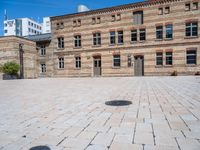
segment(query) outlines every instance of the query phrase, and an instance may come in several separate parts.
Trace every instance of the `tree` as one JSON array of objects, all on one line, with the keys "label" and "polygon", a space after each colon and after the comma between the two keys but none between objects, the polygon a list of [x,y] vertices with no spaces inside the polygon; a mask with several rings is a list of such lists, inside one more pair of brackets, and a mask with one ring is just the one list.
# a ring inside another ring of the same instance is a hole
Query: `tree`
[{"label": "tree", "polygon": [[18,72],[20,68],[19,64],[18,64],[15,62],[9,62],[5,63],[2,67],[2,71],[4,74],[13,75],[17,75]]}]

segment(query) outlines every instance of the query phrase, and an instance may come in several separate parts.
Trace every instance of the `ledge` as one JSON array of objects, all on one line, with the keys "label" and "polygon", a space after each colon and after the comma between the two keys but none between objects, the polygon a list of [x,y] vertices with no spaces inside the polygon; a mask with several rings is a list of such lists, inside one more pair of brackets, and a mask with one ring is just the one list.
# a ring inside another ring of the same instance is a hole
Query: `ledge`
[{"label": "ledge", "polygon": [[185,36],[184,39],[193,39],[198,38],[198,36]]}]

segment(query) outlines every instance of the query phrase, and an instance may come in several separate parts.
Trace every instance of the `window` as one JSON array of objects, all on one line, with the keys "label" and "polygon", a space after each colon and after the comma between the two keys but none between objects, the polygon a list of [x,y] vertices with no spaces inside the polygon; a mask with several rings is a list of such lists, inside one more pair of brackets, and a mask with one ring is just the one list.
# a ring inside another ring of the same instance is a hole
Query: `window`
[{"label": "window", "polygon": [[111,16],[113,22],[114,21],[116,20],[116,16],[114,15]]},{"label": "window", "polygon": [[144,29],[140,29],[140,41],[142,41],[146,40],[146,30]]},{"label": "window", "polygon": [[119,21],[121,20],[121,14],[117,14],[116,16],[116,20]]},{"label": "window", "polygon": [[41,69],[41,73],[45,73],[46,71],[46,65],[47,64],[44,63],[40,64]]},{"label": "window", "polygon": [[113,67],[120,67],[121,65],[120,59],[120,55],[114,55],[113,58]]},{"label": "window", "polygon": [[28,23],[29,26],[31,24],[29,20]]},{"label": "window", "polygon": [[170,7],[168,6],[169,7],[165,7],[165,14],[169,14],[170,12]]},{"label": "window", "polygon": [[163,65],[163,53],[161,52],[157,52],[156,55],[156,65]]},{"label": "window", "polygon": [[99,24],[101,23],[101,18],[99,17],[97,17],[96,23]]},{"label": "window", "polygon": [[186,27],[185,32],[186,37],[189,37],[198,36],[198,26],[197,22],[189,22],[191,23],[186,23]]},{"label": "window", "polygon": [[133,13],[134,25],[139,25],[143,24],[143,11],[138,11]]},{"label": "window", "polygon": [[28,28],[28,31],[31,32],[31,30],[32,29]]},{"label": "window", "polygon": [[101,18],[99,17],[93,17],[92,20],[92,24],[100,24],[101,22]]},{"label": "window", "polygon": [[193,2],[193,8],[191,9],[195,10],[198,10],[198,2]]},{"label": "window", "polygon": [[75,57],[75,68],[80,69],[81,67],[81,57],[79,56],[77,57]]},{"label": "window", "polygon": [[163,26],[157,26],[156,29],[156,39],[163,39]]},{"label": "window", "polygon": [[81,26],[81,21],[82,20],[78,19],[77,24],[79,26]]},{"label": "window", "polygon": [[59,61],[58,68],[61,69],[65,68],[64,67],[64,58],[62,57],[57,59],[59,59]]},{"label": "window", "polygon": [[172,65],[173,63],[173,57],[172,52],[166,52],[166,65]]},{"label": "window", "polygon": [[62,21],[60,24],[60,29],[63,29],[64,27],[64,23]]},{"label": "window", "polygon": [[5,23],[4,26],[7,27],[7,23]]},{"label": "window", "polygon": [[94,33],[93,36],[93,45],[96,46],[100,46],[101,44],[101,33]]},{"label": "window", "polygon": [[64,48],[64,37],[59,37],[58,40],[58,48]]},{"label": "window", "polygon": [[137,41],[137,30],[131,30],[131,41],[133,42]]},{"label": "window", "polygon": [[74,37],[74,45],[77,49],[77,47],[81,47],[81,35],[77,35],[75,36]]},{"label": "window", "polygon": [[116,43],[116,38],[115,31],[111,31],[110,34],[110,44],[113,45]]},{"label": "window", "polygon": [[7,33],[7,30],[4,30],[4,33]]},{"label": "window", "polygon": [[190,11],[190,3],[186,3],[185,5],[185,9],[186,11]]},{"label": "window", "polygon": [[45,45],[41,45],[40,48],[40,54],[41,56],[45,56],[46,54],[46,46]]},{"label": "window", "polygon": [[163,14],[163,8],[158,8],[158,14],[161,15]]},{"label": "window", "polygon": [[118,44],[123,44],[124,40],[123,42],[123,31],[118,31]]},{"label": "window", "polygon": [[92,18],[92,24],[95,24],[96,22],[96,18]]},{"label": "window", "polygon": [[173,25],[166,25],[166,38],[168,39],[172,39],[173,37]]},{"label": "window", "polygon": [[75,20],[73,20],[73,27],[76,27],[81,26],[81,20],[79,19]]},{"label": "window", "polygon": [[187,64],[196,64],[196,56],[197,58],[196,54],[196,50],[187,50],[186,54]]},{"label": "window", "polygon": [[131,55],[128,55],[127,59],[129,60],[127,62],[129,63],[127,64],[129,68],[130,67],[132,66],[132,60]]}]

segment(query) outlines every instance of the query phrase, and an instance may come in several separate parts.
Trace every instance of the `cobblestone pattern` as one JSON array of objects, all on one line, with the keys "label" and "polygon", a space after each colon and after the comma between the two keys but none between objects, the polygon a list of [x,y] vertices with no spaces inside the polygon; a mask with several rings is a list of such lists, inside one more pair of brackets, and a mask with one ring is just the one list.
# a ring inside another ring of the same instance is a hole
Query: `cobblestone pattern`
[{"label": "cobblestone pattern", "polygon": [[[44,145],[48,146],[51,150],[138,150],[200,150],[200,77],[150,77],[136,78],[102,78],[46,79],[24,80],[4,81],[0,81],[0,150],[29,150],[31,147]],[[119,107],[105,106],[105,100],[130,100],[134,104],[127,106]]]}]

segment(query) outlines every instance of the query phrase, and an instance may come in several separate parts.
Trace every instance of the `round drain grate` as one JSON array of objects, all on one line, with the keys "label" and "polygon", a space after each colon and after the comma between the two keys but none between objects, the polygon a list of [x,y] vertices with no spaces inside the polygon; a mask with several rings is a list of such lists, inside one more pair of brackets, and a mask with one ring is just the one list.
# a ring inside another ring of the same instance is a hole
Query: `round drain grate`
[{"label": "round drain grate", "polygon": [[115,106],[124,106],[132,104],[132,102],[131,101],[123,100],[114,100],[110,101],[106,101],[105,103],[106,105]]},{"label": "round drain grate", "polygon": [[52,150],[47,146],[35,146],[37,147],[33,147],[28,150]]}]

